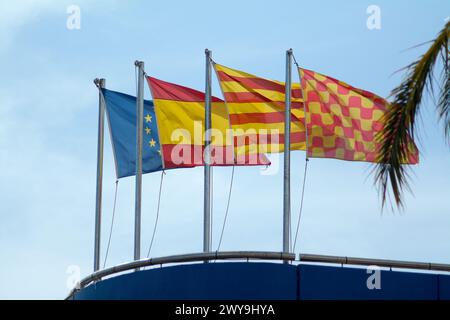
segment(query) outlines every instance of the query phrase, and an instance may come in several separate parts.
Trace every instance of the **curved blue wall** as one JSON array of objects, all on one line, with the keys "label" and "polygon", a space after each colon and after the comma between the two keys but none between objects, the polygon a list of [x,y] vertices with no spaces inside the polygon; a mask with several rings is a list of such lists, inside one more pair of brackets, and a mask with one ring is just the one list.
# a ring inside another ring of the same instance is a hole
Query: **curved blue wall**
[{"label": "curved blue wall", "polygon": [[193,264],[158,268],[121,275],[95,283],[76,293],[73,299],[82,300],[122,299],[183,300],[283,300],[338,299],[424,299],[429,300],[450,299],[450,275],[445,275],[392,271],[381,271],[380,281],[381,289],[368,290],[366,282],[369,276],[366,269],[309,265],[293,265],[277,263],[233,262],[223,263]]}]

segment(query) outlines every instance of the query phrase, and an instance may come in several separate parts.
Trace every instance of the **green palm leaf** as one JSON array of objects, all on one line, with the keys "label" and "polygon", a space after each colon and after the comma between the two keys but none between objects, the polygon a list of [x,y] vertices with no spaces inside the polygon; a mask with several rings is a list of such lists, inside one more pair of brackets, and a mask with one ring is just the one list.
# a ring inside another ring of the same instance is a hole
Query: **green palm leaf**
[{"label": "green palm leaf", "polygon": [[418,60],[406,67],[406,76],[400,85],[391,92],[393,99],[391,106],[385,117],[385,125],[379,137],[382,143],[379,154],[379,162],[376,166],[375,182],[379,187],[383,207],[388,197],[389,191],[391,191],[395,202],[398,207],[403,207],[403,192],[405,188],[409,190],[407,165],[405,163],[409,153],[408,144],[414,139],[416,130],[415,125],[422,103],[423,96],[427,92],[433,95],[435,81],[434,74],[437,62],[441,60],[443,64],[443,71],[438,83],[440,87],[440,94],[437,106],[438,115],[443,123],[446,137],[450,138],[450,80],[449,49],[450,25],[449,21],[424,55]]}]

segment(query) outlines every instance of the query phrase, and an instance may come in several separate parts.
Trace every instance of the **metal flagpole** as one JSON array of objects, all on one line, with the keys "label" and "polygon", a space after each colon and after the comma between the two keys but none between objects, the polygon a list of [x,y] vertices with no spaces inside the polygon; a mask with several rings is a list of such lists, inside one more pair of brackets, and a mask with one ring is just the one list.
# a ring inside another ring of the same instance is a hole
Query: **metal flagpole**
[{"label": "metal flagpole", "polygon": [[211,156],[210,152],[211,134],[210,130],[211,128],[211,51],[205,48],[206,66],[205,91],[205,141],[204,160],[205,164],[204,171],[204,228],[203,251],[206,252],[211,252],[211,169],[210,164]]},{"label": "metal flagpole", "polygon": [[302,188],[300,206],[299,214],[293,246],[292,250],[295,252],[298,237],[302,214],[303,209],[306,181],[308,169],[309,157],[308,152],[309,146],[308,148],[309,142],[308,128],[307,111],[307,106],[305,101],[304,101],[302,77],[300,67],[296,60],[295,55],[292,55],[294,62],[296,66],[299,77],[300,83],[300,90],[301,96],[303,103],[304,118],[305,138],[305,161],[304,174]]},{"label": "metal flagpole", "polygon": [[290,253],[290,235],[291,213],[290,186],[290,142],[291,120],[291,71],[292,53],[292,49],[286,50],[286,81],[285,85],[286,89],[285,94],[285,115],[284,150],[284,187],[283,210],[283,253]]},{"label": "metal flagpole", "polygon": [[105,88],[105,79],[95,79],[94,82],[99,90],[99,106],[98,129],[97,163],[96,199],[95,220],[95,233],[94,256],[94,272],[98,271],[100,267],[100,257],[101,235],[101,222],[102,200],[102,192],[103,170],[103,161],[104,139],[104,130],[105,108],[105,104],[101,90],[103,88]]},{"label": "metal flagpole", "polygon": [[136,176],[135,199],[135,223],[134,246],[134,260],[140,260],[141,231],[141,218],[142,196],[142,161],[143,139],[143,128],[144,106],[144,62],[136,60],[135,65],[138,69],[138,81],[137,108],[137,113],[136,140],[137,144],[136,153]]}]

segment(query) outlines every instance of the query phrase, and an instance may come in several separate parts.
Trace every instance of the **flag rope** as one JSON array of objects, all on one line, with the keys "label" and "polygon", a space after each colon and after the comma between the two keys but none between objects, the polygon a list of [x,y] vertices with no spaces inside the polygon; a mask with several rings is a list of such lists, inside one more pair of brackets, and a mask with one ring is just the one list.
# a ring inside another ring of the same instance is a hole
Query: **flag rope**
[{"label": "flag rope", "polygon": [[210,248],[212,248],[213,238],[213,218],[214,200],[214,169],[215,168],[211,167],[211,179],[210,177],[211,184],[210,203],[210,245],[211,243]]},{"label": "flag rope", "polygon": [[231,199],[232,190],[233,186],[234,176],[235,170],[235,166],[232,167],[232,172],[231,177],[229,191],[227,203],[226,210],[223,223],[220,237],[217,249],[217,253],[220,249],[222,243],[225,227],[227,221],[229,210]]},{"label": "flag rope", "polygon": [[104,261],[103,267],[104,269],[106,265],[109,252],[111,241],[113,229],[115,217],[116,206],[117,200],[118,188],[119,180],[116,180],[115,185],[115,192],[113,208],[111,223],[110,231],[109,236],[107,248]]},{"label": "flag rope", "polygon": [[160,207],[161,198],[162,192],[163,183],[165,172],[166,171],[162,171],[161,173],[161,177],[159,191],[157,206],[156,218],[153,232],[150,244],[147,255],[147,258],[151,257],[150,256],[151,250],[153,246],[155,236],[157,229],[159,219]]},{"label": "flag rope", "polygon": [[299,64],[298,64],[296,59],[294,53],[292,53],[292,58],[293,56],[294,63],[297,67],[298,68],[299,68]]},{"label": "flag rope", "polygon": [[301,196],[301,200],[299,214],[296,230],[293,248],[293,252],[295,252],[296,245],[298,237],[299,230],[302,213],[304,202],[305,187],[306,183],[307,174],[309,159],[307,156],[305,160],[304,174],[302,188]]}]

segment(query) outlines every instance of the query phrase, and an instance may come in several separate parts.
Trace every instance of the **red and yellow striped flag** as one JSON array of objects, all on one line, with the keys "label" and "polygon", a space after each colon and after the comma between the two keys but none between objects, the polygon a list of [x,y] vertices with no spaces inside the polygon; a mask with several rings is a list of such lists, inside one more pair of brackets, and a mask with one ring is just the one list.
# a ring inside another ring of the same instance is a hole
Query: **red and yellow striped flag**
[{"label": "red and yellow striped flag", "polygon": [[[382,130],[384,121],[383,117],[390,104],[384,99],[370,92],[353,87],[343,82],[310,70],[299,68],[304,100],[306,105],[308,134],[308,153],[309,157],[326,158],[332,158],[355,161],[377,162],[380,143],[377,134]],[[419,161],[417,147],[411,142],[408,148],[408,158],[404,163],[415,164]]]},{"label": "red and yellow striped flag", "polygon": [[[162,156],[165,168],[191,167],[203,165],[204,141],[205,93],[189,88],[150,77],[146,77],[152,94],[159,134],[159,138],[162,148]],[[211,165],[269,165],[270,161],[263,154],[256,154],[250,155],[246,153],[235,156],[232,143],[233,139],[229,121],[228,113],[224,101],[212,96],[211,113],[212,129]]]},{"label": "red and yellow striped flag", "polygon": [[[261,78],[217,64],[214,65],[229,112],[230,122],[235,134],[235,145],[237,154],[245,152],[275,153],[284,151],[285,93],[285,83]],[[291,143],[291,150],[305,150],[305,139],[304,116],[300,84],[294,82],[292,93]]]}]

